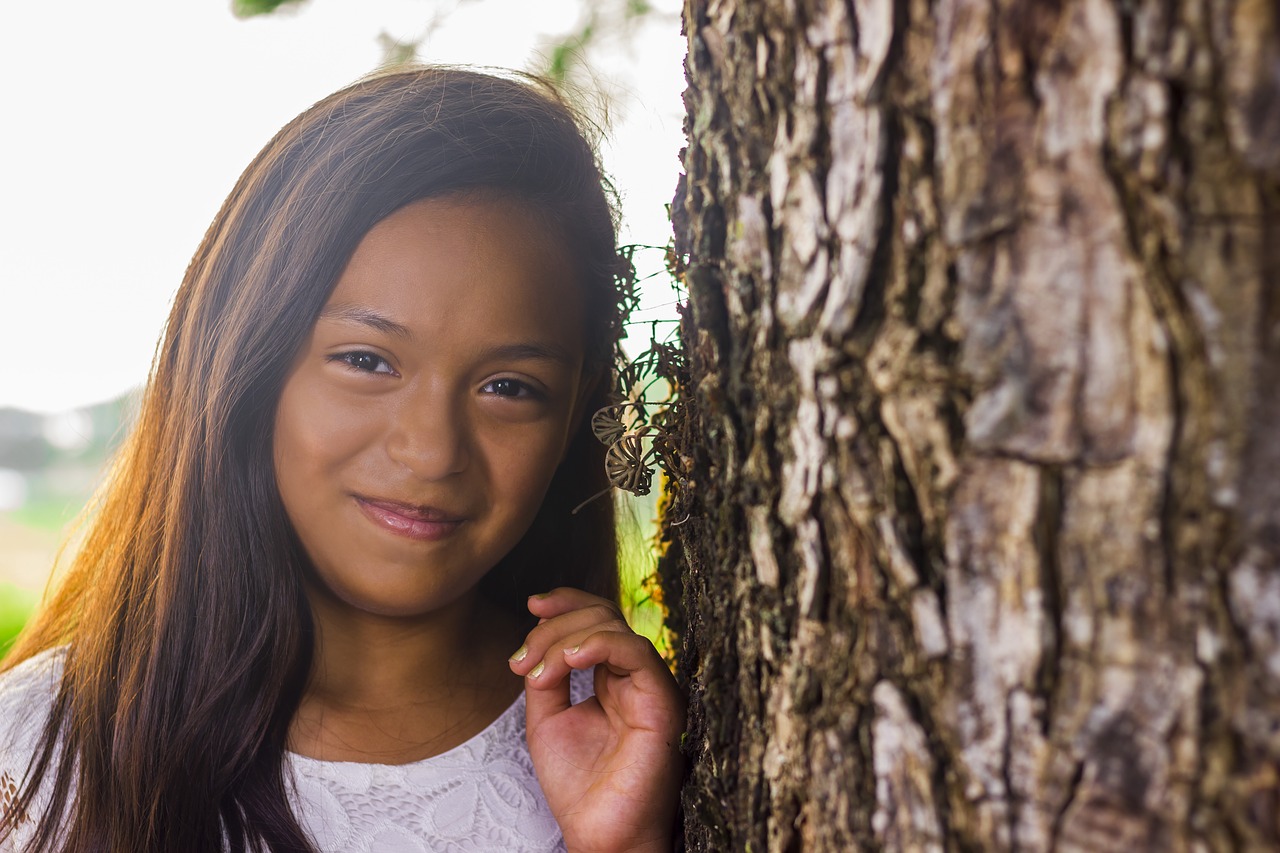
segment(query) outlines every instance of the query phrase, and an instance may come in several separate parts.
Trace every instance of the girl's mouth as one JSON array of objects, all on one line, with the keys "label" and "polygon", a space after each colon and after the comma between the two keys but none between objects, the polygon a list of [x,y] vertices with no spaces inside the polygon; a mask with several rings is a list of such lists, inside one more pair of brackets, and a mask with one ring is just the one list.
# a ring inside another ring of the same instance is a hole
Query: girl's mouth
[{"label": "girl's mouth", "polygon": [[365,497],[356,495],[355,499],[363,514],[380,527],[398,535],[417,540],[432,541],[443,539],[455,532],[466,521],[463,517],[435,508]]}]

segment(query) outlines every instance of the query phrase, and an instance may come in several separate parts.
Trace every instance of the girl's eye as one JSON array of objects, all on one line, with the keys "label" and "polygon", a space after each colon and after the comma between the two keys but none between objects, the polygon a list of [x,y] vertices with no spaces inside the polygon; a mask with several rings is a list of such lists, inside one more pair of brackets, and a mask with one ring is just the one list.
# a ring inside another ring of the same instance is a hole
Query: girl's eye
[{"label": "girl's eye", "polygon": [[339,361],[354,370],[361,372],[395,374],[388,360],[374,353],[367,351],[351,351],[334,355],[329,357],[331,361]]},{"label": "girl's eye", "polygon": [[517,398],[534,396],[535,392],[527,384],[511,378],[500,378],[487,383],[481,390],[499,397]]}]

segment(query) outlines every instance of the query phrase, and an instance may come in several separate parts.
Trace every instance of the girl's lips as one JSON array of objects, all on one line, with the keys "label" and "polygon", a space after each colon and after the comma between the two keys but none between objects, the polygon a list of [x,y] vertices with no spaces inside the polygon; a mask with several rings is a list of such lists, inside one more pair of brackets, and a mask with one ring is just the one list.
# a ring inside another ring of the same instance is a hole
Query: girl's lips
[{"label": "girl's lips", "polygon": [[442,510],[356,496],[356,503],[369,520],[393,533],[412,539],[430,541],[442,539],[452,534],[465,522],[464,518],[451,515]]}]

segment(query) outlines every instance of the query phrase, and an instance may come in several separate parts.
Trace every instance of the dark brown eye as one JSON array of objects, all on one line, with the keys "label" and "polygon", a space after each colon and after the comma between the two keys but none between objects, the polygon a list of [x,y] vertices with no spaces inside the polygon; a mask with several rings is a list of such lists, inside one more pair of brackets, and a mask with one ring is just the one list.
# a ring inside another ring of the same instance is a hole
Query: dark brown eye
[{"label": "dark brown eye", "polygon": [[533,389],[525,383],[511,378],[501,378],[490,381],[481,390],[496,396],[511,398],[516,398],[528,396],[535,396]]},{"label": "dark brown eye", "polygon": [[395,372],[385,358],[368,351],[351,351],[330,356],[330,360],[339,361],[356,371],[372,373],[386,373],[390,374]]}]

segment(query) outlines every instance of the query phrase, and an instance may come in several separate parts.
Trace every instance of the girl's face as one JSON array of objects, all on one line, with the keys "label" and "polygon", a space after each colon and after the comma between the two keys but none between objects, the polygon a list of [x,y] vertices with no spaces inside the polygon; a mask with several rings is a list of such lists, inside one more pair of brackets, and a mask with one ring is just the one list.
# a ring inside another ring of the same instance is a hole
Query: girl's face
[{"label": "girl's face", "polygon": [[460,599],[513,547],[530,525],[569,442],[583,395],[583,304],[574,273],[562,246],[525,206],[511,200],[457,197],[417,201],[382,220],[363,238],[339,280],[283,387],[274,424],[274,468],[283,505],[315,569],[315,581],[338,601],[364,612],[398,616],[423,615]]}]

